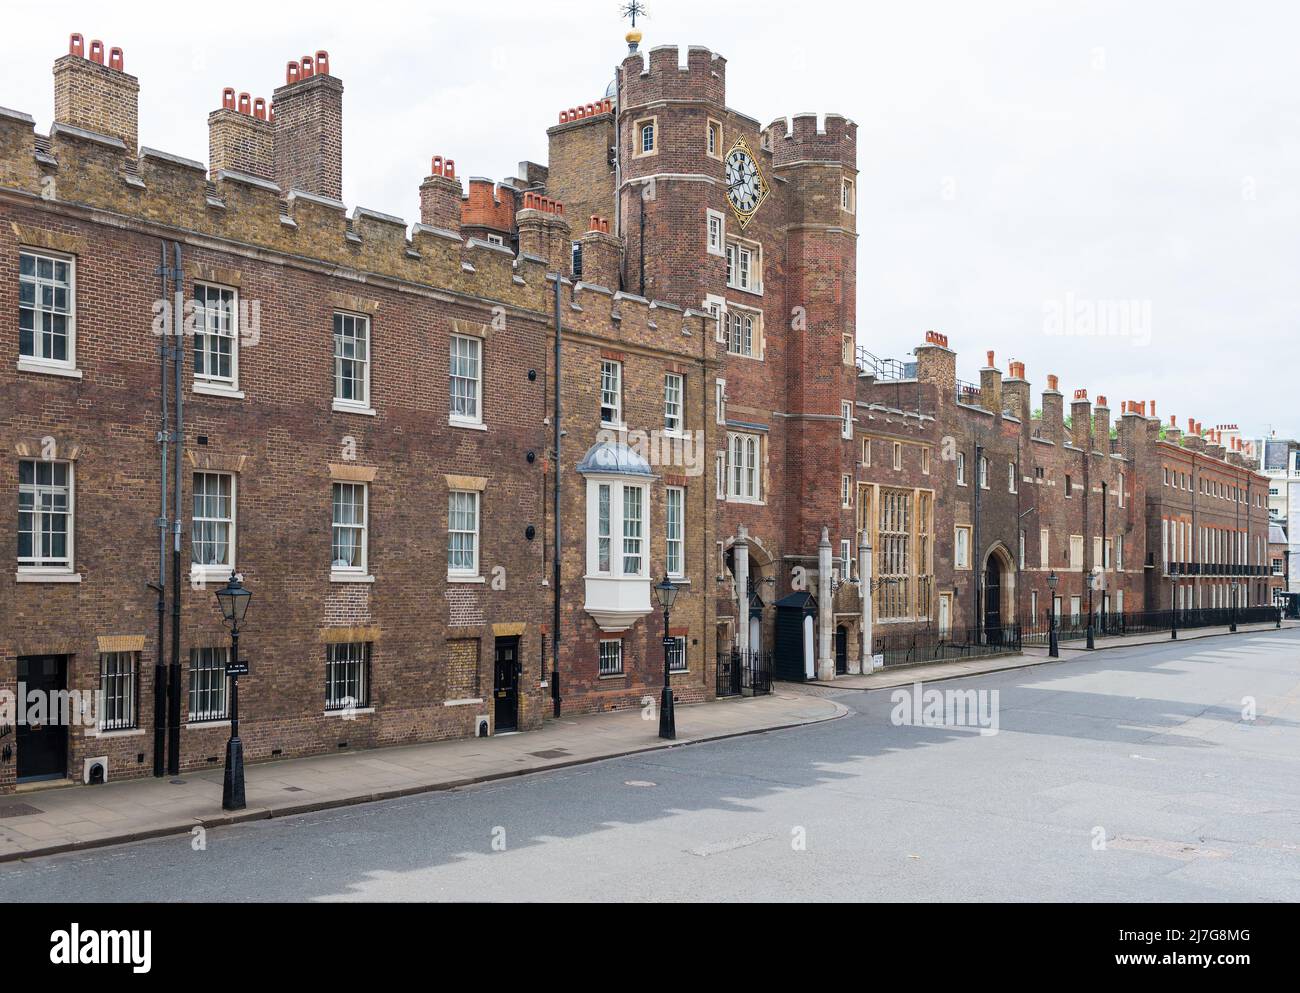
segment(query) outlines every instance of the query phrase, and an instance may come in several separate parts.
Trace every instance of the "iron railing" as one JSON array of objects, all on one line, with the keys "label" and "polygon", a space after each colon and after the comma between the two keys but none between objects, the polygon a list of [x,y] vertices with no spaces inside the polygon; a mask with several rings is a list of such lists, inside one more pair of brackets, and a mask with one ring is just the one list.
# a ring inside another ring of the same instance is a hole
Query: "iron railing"
[{"label": "iron railing", "polygon": [[[1243,624],[1272,623],[1278,620],[1278,608],[1271,606],[1195,608],[1132,611],[1119,613],[1098,611],[1094,618],[1094,637],[1120,636],[1169,631],[1175,627],[1188,629]],[[1087,639],[1088,617],[1082,613],[1078,615],[1063,615],[1057,621],[1057,637],[1060,642]],[[1023,628],[1022,642],[1027,645],[1044,646],[1049,644],[1052,620],[1050,610],[1045,610],[1040,618],[1036,618]]]},{"label": "iron railing", "polygon": [[1017,624],[991,628],[954,628],[945,632],[929,628],[916,629],[879,635],[874,640],[874,654],[883,656],[884,667],[985,657],[1020,652],[1022,644],[1021,626]]},{"label": "iron railing", "polygon": [[733,650],[719,655],[716,676],[716,696],[721,697],[744,695],[765,695],[772,692],[773,670],[771,652],[755,650],[747,651]]}]

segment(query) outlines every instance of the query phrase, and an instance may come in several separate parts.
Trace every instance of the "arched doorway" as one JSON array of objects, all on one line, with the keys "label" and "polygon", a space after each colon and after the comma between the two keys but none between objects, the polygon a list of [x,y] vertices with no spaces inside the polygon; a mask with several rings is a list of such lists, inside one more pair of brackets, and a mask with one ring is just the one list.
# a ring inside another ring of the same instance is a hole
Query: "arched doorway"
[{"label": "arched doorway", "polygon": [[985,643],[1000,644],[1006,637],[1006,630],[1015,620],[1014,612],[1015,574],[1013,561],[1005,547],[999,543],[990,550],[984,562],[982,601],[982,627]]},{"label": "arched doorway", "polygon": [[848,671],[848,632],[846,627],[842,624],[836,627],[835,634],[835,675],[846,675]]},{"label": "arched doorway", "polygon": [[[772,600],[775,587],[775,560],[759,540],[749,534],[746,538],[748,573],[748,588],[745,592],[746,608],[737,623],[747,625],[748,641],[751,651],[759,652],[764,651],[765,609]],[[724,553],[724,566],[734,583],[736,576],[736,550],[734,538],[728,540]],[[735,635],[739,640],[739,630]]]}]

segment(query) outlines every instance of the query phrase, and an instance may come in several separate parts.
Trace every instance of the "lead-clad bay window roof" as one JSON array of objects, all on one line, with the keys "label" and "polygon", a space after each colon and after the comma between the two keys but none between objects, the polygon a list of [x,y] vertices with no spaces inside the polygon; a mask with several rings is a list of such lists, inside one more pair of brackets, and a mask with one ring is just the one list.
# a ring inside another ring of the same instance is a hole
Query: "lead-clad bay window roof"
[{"label": "lead-clad bay window roof", "polygon": [[577,471],[584,475],[606,474],[624,476],[643,476],[649,478],[653,476],[649,463],[643,456],[627,445],[619,442],[599,442],[591,447],[577,466]]}]

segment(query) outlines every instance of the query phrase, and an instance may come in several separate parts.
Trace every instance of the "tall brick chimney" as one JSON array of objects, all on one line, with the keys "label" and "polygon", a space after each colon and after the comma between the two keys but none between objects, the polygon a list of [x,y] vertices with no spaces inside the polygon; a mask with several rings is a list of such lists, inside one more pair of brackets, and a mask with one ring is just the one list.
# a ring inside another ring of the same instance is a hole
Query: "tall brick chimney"
[{"label": "tall brick chimney", "polygon": [[1182,431],[1178,428],[1176,415],[1170,415],[1169,423],[1165,429],[1164,440],[1170,443],[1177,445],[1181,443]]},{"label": "tall brick chimney", "polygon": [[1043,439],[1057,444],[1061,443],[1064,431],[1063,420],[1063,395],[1058,388],[1058,376],[1050,373],[1047,378],[1047,389],[1043,391],[1041,407],[1042,411],[1041,432]]},{"label": "tall brick chimney", "polygon": [[1001,371],[996,368],[994,363],[995,357],[995,352],[990,349],[987,353],[987,365],[980,370],[980,404],[984,409],[996,414],[1003,413],[1002,377]]},{"label": "tall brick chimney", "polygon": [[1093,411],[1094,447],[1104,453],[1110,453],[1110,435],[1111,431],[1110,414],[1107,398],[1103,395],[1099,395]]},{"label": "tall brick chimney", "polygon": [[552,198],[526,191],[523,198],[523,206],[516,214],[520,255],[529,255],[545,259],[550,270],[568,275],[572,271],[572,256],[569,225],[564,217],[564,205]]},{"label": "tall brick chimney", "polygon": [[53,121],[121,139],[132,158],[138,152],[138,79],[124,72],[123,50],[114,46],[106,56],[103,42],[92,39],[88,52],[81,34],[71,34],[68,53],[54,63],[55,110]]},{"label": "tall brick chimney", "polygon": [[421,223],[436,228],[459,233],[461,224],[462,202],[462,189],[460,181],[456,177],[454,160],[433,156],[431,163],[431,173],[420,185],[420,209]]},{"label": "tall brick chimney", "polygon": [[620,239],[610,234],[608,219],[591,214],[588,230],[581,239],[582,263],[581,281],[616,291],[620,289],[621,254],[622,246]]},{"label": "tall brick chimney", "polygon": [[1091,405],[1087,397],[1087,389],[1076,389],[1071,404],[1071,428],[1072,444],[1085,451],[1091,451],[1091,435],[1092,431],[1091,416]]},{"label": "tall brick chimney", "polygon": [[1030,385],[1025,378],[1025,364],[1021,361],[1011,360],[1008,367],[1009,376],[1002,383],[1003,394],[1007,409],[1015,416],[1027,422],[1032,416],[1030,401]]},{"label": "tall brick chimney", "polygon": [[956,353],[949,348],[948,335],[932,330],[926,332],[925,343],[914,350],[917,363],[917,382],[933,387],[935,394],[951,403],[956,390]]},{"label": "tall brick chimney", "polygon": [[318,51],[315,56],[306,55],[298,62],[287,63],[286,84],[274,91],[274,161],[275,181],[285,193],[293,189],[341,201],[342,119],[342,82],[329,73],[329,57],[326,51]]},{"label": "tall brick chimney", "polygon": [[272,114],[263,98],[252,99],[248,93],[236,94],[234,88],[223,89],[221,108],[210,113],[208,118],[209,136],[210,173],[214,177],[221,170],[241,172],[274,182],[274,148]]}]

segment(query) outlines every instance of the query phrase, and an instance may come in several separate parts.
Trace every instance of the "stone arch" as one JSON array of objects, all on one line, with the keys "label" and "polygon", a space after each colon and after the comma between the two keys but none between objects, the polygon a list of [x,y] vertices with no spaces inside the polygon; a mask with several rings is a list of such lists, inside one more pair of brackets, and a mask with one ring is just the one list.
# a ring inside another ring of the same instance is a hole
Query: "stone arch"
[{"label": "stone arch", "polygon": [[1003,542],[995,541],[984,555],[982,565],[981,603],[976,607],[981,613],[981,627],[987,630],[995,626],[1004,627],[1016,623],[1016,574],[1015,561],[1011,552]]}]

